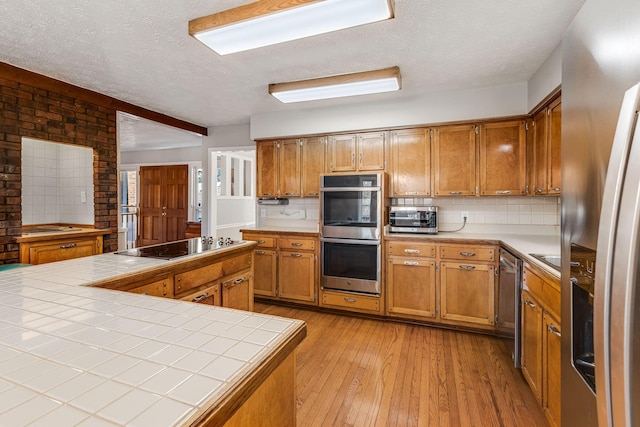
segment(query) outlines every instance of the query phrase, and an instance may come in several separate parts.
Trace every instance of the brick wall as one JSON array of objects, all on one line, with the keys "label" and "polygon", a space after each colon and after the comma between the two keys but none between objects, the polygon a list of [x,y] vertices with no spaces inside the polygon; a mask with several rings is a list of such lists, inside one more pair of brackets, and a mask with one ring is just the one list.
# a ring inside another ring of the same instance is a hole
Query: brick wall
[{"label": "brick wall", "polygon": [[60,90],[51,89],[51,79],[43,78],[43,84],[39,86],[37,77],[30,76],[27,82],[0,75],[0,264],[19,262],[19,245],[13,241],[21,232],[21,138],[26,137],[91,147],[94,153],[94,196],[95,228],[111,228],[115,232],[104,237],[104,252],[117,251],[117,217],[118,213],[117,182],[116,110],[75,96],[73,91],[64,90],[68,85],[61,83]]}]

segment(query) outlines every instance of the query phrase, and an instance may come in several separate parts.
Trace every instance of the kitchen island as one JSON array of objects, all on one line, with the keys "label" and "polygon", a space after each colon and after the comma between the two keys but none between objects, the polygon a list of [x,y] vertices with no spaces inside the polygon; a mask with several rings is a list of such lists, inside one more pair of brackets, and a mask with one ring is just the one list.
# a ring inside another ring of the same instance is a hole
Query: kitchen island
[{"label": "kitchen island", "polygon": [[0,272],[0,424],[37,426],[66,425],[194,426],[215,425],[250,425],[257,417],[281,425],[295,425],[295,348],[306,336],[305,322],[226,308],[207,306],[176,300],[94,287],[151,271],[164,271],[180,264],[214,260],[235,253],[251,252],[256,243],[244,242],[233,246],[171,260],[104,254]]}]

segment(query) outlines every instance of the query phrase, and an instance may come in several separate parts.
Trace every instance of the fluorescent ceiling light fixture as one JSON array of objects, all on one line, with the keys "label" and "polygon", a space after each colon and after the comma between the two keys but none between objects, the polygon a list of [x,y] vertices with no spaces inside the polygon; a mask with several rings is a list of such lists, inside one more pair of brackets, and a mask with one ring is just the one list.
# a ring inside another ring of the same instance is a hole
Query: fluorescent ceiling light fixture
[{"label": "fluorescent ceiling light fixture", "polygon": [[385,69],[347,74],[293,82],[272,84],[269,85],[269,93],[284,103],[298,102],[369,94],[396,91],[401,88],[401,79],[399,67],[392,67]]},{"label": "fluorescent ceiling light fixture", "polygon": [[393,18],[393,0],[260,0],[249,4],[189,21],[189,34],[193,36],[221,55],[243,51],[325,33],[387,19]]}]

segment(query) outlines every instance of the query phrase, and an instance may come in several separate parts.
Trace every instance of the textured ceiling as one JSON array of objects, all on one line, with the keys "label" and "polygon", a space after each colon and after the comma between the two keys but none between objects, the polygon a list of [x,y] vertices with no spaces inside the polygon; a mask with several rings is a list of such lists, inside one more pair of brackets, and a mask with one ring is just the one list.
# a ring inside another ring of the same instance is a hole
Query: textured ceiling
[{"label": "textured ceiling", "polygon": [[[248,0],[122,0],[81,2],[40,0],[0,2],[0,61],[96,91],[149,109],[204,126],[248,123],[252,114],[300,108],[300,104],[284,105],[267,94],[267,84],[272,83],[399,66],[403,77],[402,91],[384,95],[390,99],[414,96],[418,93],[473,88],[528,80],[562,39],[562,34],[585,0],[545,0],[527,1],[505,0],[395,0],[395,19],[226,56],[219,56],[187,34],[188,20],[252,2]],[[304,109],[348,100],[304,102]]]}]

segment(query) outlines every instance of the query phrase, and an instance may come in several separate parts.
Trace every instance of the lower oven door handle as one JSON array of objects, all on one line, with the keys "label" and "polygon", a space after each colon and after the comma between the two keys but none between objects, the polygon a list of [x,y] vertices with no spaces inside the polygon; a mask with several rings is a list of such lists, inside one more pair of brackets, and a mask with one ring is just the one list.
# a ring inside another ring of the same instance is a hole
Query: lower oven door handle
[{"label": "lower oven door handle", "polygon": [[321,242],[333,243],[346,244],[371,245],[380,245],[380,240],[367,240],[349,239],[345,239],[327,238],[321,237]]}]

